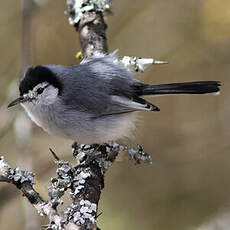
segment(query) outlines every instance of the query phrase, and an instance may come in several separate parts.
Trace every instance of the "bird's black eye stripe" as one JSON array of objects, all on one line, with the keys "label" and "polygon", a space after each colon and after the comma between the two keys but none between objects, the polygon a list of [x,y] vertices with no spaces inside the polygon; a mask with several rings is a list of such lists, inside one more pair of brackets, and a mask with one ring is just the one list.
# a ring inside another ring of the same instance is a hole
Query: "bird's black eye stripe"
[{"label": "bird's black eye stripe", "polygon": [[44,88],[41,88],[41,87],[37,89],[37,94],[41,94],[44,90]]},{"label": "bird's black eye stripe", "polygon": [[46,86],[42,88],[43,87],[39,87],[37,90],[37,94],[43,94],[41,93],[45,90],[44,89],[48,87],[50,85],[46,85]]}]

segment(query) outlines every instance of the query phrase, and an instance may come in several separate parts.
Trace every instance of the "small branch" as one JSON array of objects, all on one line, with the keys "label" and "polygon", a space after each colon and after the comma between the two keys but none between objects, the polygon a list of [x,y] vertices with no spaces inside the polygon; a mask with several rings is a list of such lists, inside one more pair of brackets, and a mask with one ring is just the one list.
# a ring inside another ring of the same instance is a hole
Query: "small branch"
[{"label": "small branch", "polygon": [[67,13],[69,13],[69,23],[73,25],[79,33],[80,43],[81,43],[82,53],[84,58],[91,56],[96,52],[105,53],[108,51],[105,31],[107,27],[103,17],[103,12],[109,10],[109,5],[110,1],[108,0],[67,0]]},{"label": "small branch", "polygon": [[54,151],[50,148],[49,149],[53,156],[55,160],[60,161],[60,159]]},{"label": "small branch", "polygon": [[[34,175],[32,172],[20,170],[19,168],[13,169],[7,164],[3,157],[0,157],[0,180],[1,182],[5,182],[13,184],[19,189],[20,189],[23,194],[34,207],[41,216],[46,216],[49,218],[51,225],[50,224],[50,229],[55,229],[60,230],[64,229],[64,219],[58,215],[58,214],[55,208],[53,207],[52,202],[47,202],[43,200],[39,194],[40,193],[37,193],[33,187],[34,181]],[[79,228],[75,225],[74,224],[74,229],[72,223],[65,228],[65,229],[69,229],[78,230]]]},{"label": "small branch", "polygon": [[57,178],[52,178],[50,187],[49,188],[49,193],[53,206],[56,206],[62,203],[61,198],[68,189],[70,189],[70,195],[72,202],[64,214],[66,218],[66,224],[72,222],[84,229],[96,229],[96,224],[98,207],[101,191],[104,186],[104,175],[118,155],[120,151],[127,151],[132,159],[138,164],[142,162],[145,163],[151,163],[151,158],[148,154],[144,152],[142,147],[138,145],[138,150],[134,150],[133,148],[120,145],[115,142],[111,142],[100,145],[80,145],[75,142],[73,145],[73,154],[76,159],[77,165],[72,167],[68,162],[57,160],[58,167],[57,172]]},{"label": "small branch", "polygon": [[[17,187],[34,207],[41,216],[47,216],[50,222],[48,229],[62,230],[77,229],[97,229],[96,222],[97,218],[98,204],[101,192],[104,186],[104,175],[116,158],[120,151],[127,151],[135,163],[151,163],[151,157],[147,154],[140,145],[137,150],[130,147],[122,146],[115,142],[110,142],[102,145],[80,145],[74,142],[73,149],[73,154],[76,159],[77,165],[72,166],[67,162],[60,160],[52,150],[52,152],[58,165],[57,172],[57,178],[51,178],[51,184],[49,188],[49,195],[51,199],[48,201],[44,201],[41,196],[37,193],[33,187],[34,183],[34,173],[28,171],[20,170],[19,168],[13,169],[7,164],[3,157],[0,157],[0,182],[5,182],[13,184]],[[59,204],[63,204],[61,198],[68,189],[70,190],[70,196],[72,200],[71,204],[64,213],[64,216],[59,215],[56,208]]]},{"label": "small branch", "polygon": [[142,72],[150,65],[169,64],[168,63],[167,61],[162,61],[156,60],[152,58],[146,58],[136,57],[124,56],[122,60],[121,61],[126,67],[134,69],[136,72],[140,71]]},{"label": "small branch", "polygon": [[75,143],[73,152],[76,159],[80,164],[75,168],[74,181],[76,181],[71,188],[71,196],[73,200],[73,203],[66,213],[69,219],[76,223],[81,224],[88,227],[84,229],[90,229],[90,227],[94,225],[98,216],[97,211],[98,204],[101,192],[104,186],[104,175],[116,158],[121,151],[127,151],[137,164],[142,162],[147,163],[151,163],[151,158],[148,154],[144,153],[142,146],[138,146],[138,150],[135,150],[129,147],[122,146],[115,142],[110,142],[102,145],[79,145]]}]

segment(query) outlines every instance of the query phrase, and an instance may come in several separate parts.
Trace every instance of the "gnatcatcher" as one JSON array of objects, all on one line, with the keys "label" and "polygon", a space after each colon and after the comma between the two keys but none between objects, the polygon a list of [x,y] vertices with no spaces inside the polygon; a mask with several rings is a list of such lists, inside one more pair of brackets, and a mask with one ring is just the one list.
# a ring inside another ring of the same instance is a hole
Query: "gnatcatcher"
[{"label": "gnatcatcher", "polygon": [[82,61],[79,65],[73,66],[51,65],[42,65],[28,68],[21,79],[19,87],[20,97],[10,103],[8,107],[10,107],[20,103],[24,108],[32,120],[39,126],[49,133],[66,137],[85,144],[102,143],[107,141],[129,136],[135,127],[135,111],[159,111],[159,108],[143,98],[144,96],[153,95],[176,94],[196,94],[219,93],[220,82],[216,81],[205,81],[178,83],[155,85],[149,85],[139,81],[134,78],[134,73],[126,67],[119,61],[114,53],[107,55],[93,56]]}]

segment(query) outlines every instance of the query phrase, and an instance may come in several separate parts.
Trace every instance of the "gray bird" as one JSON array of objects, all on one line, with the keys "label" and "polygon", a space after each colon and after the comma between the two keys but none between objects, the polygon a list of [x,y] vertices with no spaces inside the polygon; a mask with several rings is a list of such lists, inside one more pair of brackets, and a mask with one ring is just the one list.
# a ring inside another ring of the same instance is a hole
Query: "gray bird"
[{"label": "gray bird", "polygon": [[83,60],[79,65],[73,66],[51,65],[42,65],[28,68],[21,79],[19,87],[20,97],[10,103],[8,107],[10,107],[20,103],[32,120],[39,126],[49,133],[65,137],[85,144],[102,143],[107,141],[129,136],[135,127],[136,115],[135,111],[159,111],[159,108],[143,98],[144,96],[153,95],[176,94],[198,94],[219,93],[220,82],[216,81],[205,81],[152,85],[145,84],[135,79],[133,72],[126,67],[117,59],[115,53],[107,55],[95,56]]}]

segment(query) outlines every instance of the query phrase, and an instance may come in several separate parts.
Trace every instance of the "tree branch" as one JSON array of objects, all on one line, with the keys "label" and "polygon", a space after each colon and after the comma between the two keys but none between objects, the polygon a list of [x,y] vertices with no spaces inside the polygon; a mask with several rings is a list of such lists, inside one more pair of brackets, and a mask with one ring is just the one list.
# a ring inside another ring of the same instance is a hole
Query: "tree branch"
[{"label": "tree branch", "polygon": [[[97,229],[96,222],[97,218],[98,204],[101,192],[104,186],[104,174],[109,168],[116,158],[120,151],[127,151],[134,162],[138,164],[142,162],[147,163],[151,163],[151,157],[143,151],[142,147],[138,146],[138,151],[128,147],[120,145],[115,142],[111,142],[103,145],[80,145],[74,142],[73,149],[73,154],[76,159],[77,165],[72,166],[67,162],[62,161],[51,149],[51,151],[54,156],[58,166],[57,171],[57,177],[51,179],[51,184],[49,188],[50,201],[45,201],[33,187],[34,183],[34,173],[16,168],[14,169],[9,166],[2,156],[0,159],[0,182],[5,182],[13,184],[17,187],[33,206],[41,216],[47,216],[50,222],[46,229],[66,230],[85,229]],[[57,211],[57,206],[63,203],[61,198],[68,189],[71,191],[70,195],[72,202],[62,217]]]},{"label": "tree branch", "polygon": [[108,51],[105,31],[107,27],[103,17],[103,12],[108,11],[109,9],[109,5],[110,1],[106,0],[100,0],[102,1],[94,0],[82,0],[78,1],[74,0],[67,0],[67,11],[69,14],[69,20],[70,24],[73,24],[76,29],[79,33],[79,35],[82,51],[83,57],[87,57],[92,56],[95,52],[106,53]]},{"label": "tree branch", "polygon": [[[40,193],[37,193],[33,187],[34,181],[34,175],[32,172],[26,171],[21,170],[17,168],[15,169],[11,168],[7,162],[5,161],[3,157],[0,157],[0,181],[3,182],[7,182],[13,184],[19,189],[20,189],[23,194],[33,206],[41,216],[47,216],[50,221],[51,224],[55,225],[56,229],[63,229],[64,219],[59,216],[55,207],[53,207],[52,202],[47,202],[43,200],[39,194]],[[78,228],[76,225],[75,228],[71,228],[71,229],[75,229],[77,230]],[[71,226],[73,225],[68,225]],[[50,228],[53,229],[55,228]]]}]

